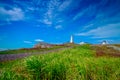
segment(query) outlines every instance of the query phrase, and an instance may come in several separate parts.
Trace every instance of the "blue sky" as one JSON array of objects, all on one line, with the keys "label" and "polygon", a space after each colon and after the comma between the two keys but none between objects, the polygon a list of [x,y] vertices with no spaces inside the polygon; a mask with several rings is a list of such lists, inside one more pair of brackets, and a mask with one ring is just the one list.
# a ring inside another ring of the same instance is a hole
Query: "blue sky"
[{"label": "blue sky", "polygon": [[99,44],[101,41],[106,40],[110,43],[120,43],[120,0],[0,0],[0,49],[8,49],[23,48],[23,47],[27,48],[32,47],[38,42],[42,41],[50,43],[64,43],[69,41],[70,39],[70,35],[74,35],[74,39],[75,43],[79,43],[82,41],[91,43],[95,44]]}]

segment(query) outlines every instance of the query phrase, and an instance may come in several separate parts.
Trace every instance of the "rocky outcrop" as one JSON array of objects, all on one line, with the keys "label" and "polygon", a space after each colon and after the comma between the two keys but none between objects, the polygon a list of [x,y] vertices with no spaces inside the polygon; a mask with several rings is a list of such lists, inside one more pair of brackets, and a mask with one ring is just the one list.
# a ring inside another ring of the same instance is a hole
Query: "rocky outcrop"
[{"label": "rocky outcrop", "polygon": [[44,42],[40,42],[33,47],[35,48],[50,48],[54,45],[50,44]]}]

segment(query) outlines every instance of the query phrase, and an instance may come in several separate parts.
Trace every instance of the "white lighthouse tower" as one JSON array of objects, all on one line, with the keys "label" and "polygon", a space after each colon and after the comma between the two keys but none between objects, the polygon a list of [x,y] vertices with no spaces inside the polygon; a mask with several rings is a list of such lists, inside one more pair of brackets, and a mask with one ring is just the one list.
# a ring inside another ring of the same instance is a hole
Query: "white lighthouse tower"
[{"label": "white lighthouse tower", "polygon": [[70,43],[74,43],[72,34],[70,38]]}]

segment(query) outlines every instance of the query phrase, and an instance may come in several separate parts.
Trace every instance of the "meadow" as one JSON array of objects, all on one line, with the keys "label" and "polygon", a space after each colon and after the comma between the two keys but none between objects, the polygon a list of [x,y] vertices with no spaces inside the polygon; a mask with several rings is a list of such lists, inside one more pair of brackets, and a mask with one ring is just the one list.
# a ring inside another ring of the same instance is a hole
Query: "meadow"
[{"label": "meadow", "polygon": [[13,60],[15,61],[0,62],[0,80],[120,80],[120,59],[119,57],[103,56],[96,56],[96,51],[89,45],[83,45],[81,46],[75,46],[74,48],[62,50],[57,52],[54,52],[46,54],[35,55],[27,57],[23,59]]}]

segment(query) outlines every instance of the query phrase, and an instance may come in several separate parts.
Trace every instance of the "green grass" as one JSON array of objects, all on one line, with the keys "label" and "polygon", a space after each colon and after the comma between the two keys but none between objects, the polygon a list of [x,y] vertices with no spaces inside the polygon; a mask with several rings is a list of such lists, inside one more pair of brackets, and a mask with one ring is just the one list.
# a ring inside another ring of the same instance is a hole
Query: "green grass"
[{"label": "green grass", "polygon": [[95,51],[91,50],[91,47],[88,45],[84,45],[82,46],[78,46],[74,48],[70,49],[63,50],[55,53],[43,54],[41,55],[31,56],[24,59],[10,62],[2,63],[2,66],[0,70],[0,80],[120,80],[120,58],[108,57],[95,57]]}]

